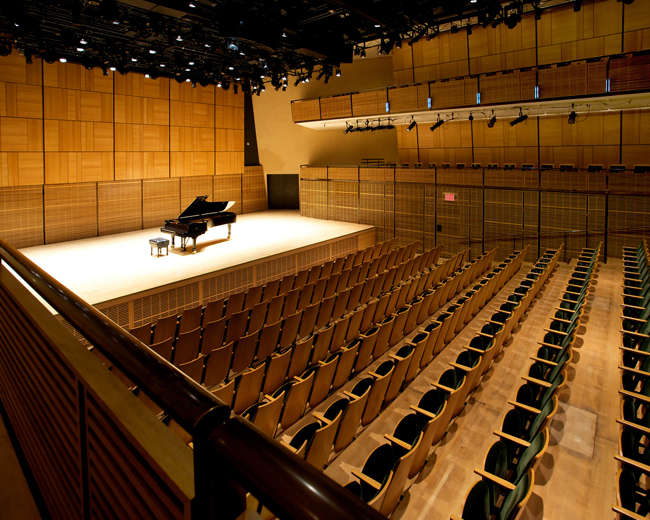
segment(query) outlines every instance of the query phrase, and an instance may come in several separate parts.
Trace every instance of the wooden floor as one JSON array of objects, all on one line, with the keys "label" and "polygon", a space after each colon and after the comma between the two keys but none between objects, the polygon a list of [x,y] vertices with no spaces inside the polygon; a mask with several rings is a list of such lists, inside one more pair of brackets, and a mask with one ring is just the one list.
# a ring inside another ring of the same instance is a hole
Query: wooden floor
[{"label": "wooden floor", "polygon": [[151,256],[148,239],[160,236],[170,239],[157,228],[21,249],[25,255],[90,304],[94,305],[165,285],[193,278],[206,273],[229,268],[258,259],[272,256],[371,229],[370,226],[300,217],[298,210],[276,210],[239,215],[232,227],[232,237],[227,241],[227,226],[214,227],[197,239],[197,254],[191,254],[191,244],[186,252],[180,251],[180,239],[176,240],[176,249],[169,249],[169,256]]},{"label": "wooden floor", "polygon": [[[568,382],[559,394],[560,406],[550,428],[550,445],[536,473],[534,491],[522,519],[575,519],[614,518],[610,505],[615,501],[614,486],[618,429],[614,420],[619,414],[618,383],[618,351],[620,319],[621,263],[611,259],[608,265],[601,265],[595,277],[594,291],[589,297],[579,330],[572,362],[568,369]],[[560,263],[522,320],[460,415],[449,427],[446,437],[430,453],[427,465],[412,483],[391,518],[402,520],[447,519],[451,513],[461,514],[465,494],[478,478],[473,472],[474,467],[482,467],[487,450],[498,440],[491,432],[500,427],[504,415],[510,408],[506,401],[514,398],[534,355],[561,293],[574,266]],[[490,316],[530,269],[530,264],[524,264],[521,270],[504,288],[386,410],[358,436],[354,443],[335,458],[324,472],[342,485],[352,480],[351,470],[362,466],[368,455],[379,445],[385,443],[383,433],[391,433],[399,421],[440,376]],[[285,433],[287,439],[311,418],[305,417]],[[337,396],[333,396],[315,409],[322,412]],[[383,357],[370,366],[367,371],[384,361]],[[340,390],[354,386],[356,379]]]}]

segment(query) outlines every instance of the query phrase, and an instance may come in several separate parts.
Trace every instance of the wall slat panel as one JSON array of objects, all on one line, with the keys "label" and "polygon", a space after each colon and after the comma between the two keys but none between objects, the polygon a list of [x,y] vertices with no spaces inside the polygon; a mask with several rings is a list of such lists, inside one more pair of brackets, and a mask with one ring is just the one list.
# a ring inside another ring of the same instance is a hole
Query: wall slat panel
[{"label": "wall slat panel", "polygon": [[142,198],[143,208],[143,221],[142,228],[144,229],[163,226],[166,219],[176,218],[181,212],[180,203],[180,179],[147,179],[142,181],[142,186],[143,194]]},{"label": "wall slat panel", "polygon": [[235,204],[229,211],[239,214],[243,214],[242,201],[242,175],[233,174],[231,175],[221,175],[214,178],[214,201],[234,201]]},{"label": "wall slat panel", "polygon": [[97,236],[97,183],[77,183],[75,184],[49,185],[44,186],[45,243],[47,244]]},{"label": "wall slat panel", "polygon": [[137,230],[142,229],[142,182],[137,181],[107,182],[99,182],[97,188],[98,231],[100,236]]},{"label": "wall slat panel", "polygon": [[29,247],[44,244],[43,217],[43,186],[31,186],[29,187],[20,187],[0,188],[0,237],[16,248]]},{"label": "wall slat panel", "polygon": [[266,181],[262,166],[246,166],[244,174],[242,178],[243,192],[243,213],[248,213],[260,211],[264,211],[268,209],[268,201],[266,191]]}]

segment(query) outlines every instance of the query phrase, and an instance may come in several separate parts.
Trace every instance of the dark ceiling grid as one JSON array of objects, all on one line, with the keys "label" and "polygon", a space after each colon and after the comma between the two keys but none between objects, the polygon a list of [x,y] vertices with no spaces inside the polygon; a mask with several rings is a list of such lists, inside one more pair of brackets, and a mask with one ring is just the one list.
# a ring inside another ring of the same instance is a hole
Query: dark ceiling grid
[{"label": "dark ceiling grid", "polygon": [[119,73],[138,72],[154,79],[161,76],[203,85],[210,84],[260,93],[267,86],[286,89],[292,76],[296,84],[315,78],[326,81],[339,72],[340,64],[351,62],[354,55],[365,55],[366,46],[376,46],[384,54],[404,40],[411,45],[421,38],[433,38],[445,24],[454,31],[471,23],[517,25],[525,8],[539,10],[539,0],[518,0],[502,3],[498,0],[306,0],[291,2],[284,0],[125,0],[6,0],[0,8],[0,56],[19,51],[28,62],[34,57],[40,57],[50,64],[58,60],[79,63],[89,69],[100,67],[107,75],[110,69]]}]

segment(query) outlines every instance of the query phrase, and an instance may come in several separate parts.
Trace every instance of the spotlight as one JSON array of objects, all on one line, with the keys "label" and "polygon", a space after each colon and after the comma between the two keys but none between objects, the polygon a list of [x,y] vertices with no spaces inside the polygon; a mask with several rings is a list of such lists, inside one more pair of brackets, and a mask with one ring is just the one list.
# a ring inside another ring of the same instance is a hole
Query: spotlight
[{"label": "spotlight", "polygon": [[353,126],[346,122],[346,128],[343,133],[344,133],[344,135],[348,134],[349,132],[353,130]]},{"label": "spotlight", "polygon": [[32,55],[28,53],[25,53],[24,58],[25,56],[26,64],[33,64],[32,57]]},{"label": "spotlight", "polygon": [[194,2],[189,2],[189,7],[193,8],[197,7],[196,6]]},{"label": "spotlight", "polygon": [[197,85],[195,80],[192,80],[191,83],[192,88],[196,88]]},{"label": "spotlight", "polygon": [[80,44],[85,45],[89,42],[83,37],[79,40],[79,42]]},{"label": "spotlight", "polygon": [[239,47],[238,40],[234,38],[228,38],[227,41],[226,45],[229,50],[234,51],[238,51]]},{"label": "spotlight", "polygon": [[520,111],[520,115],[514,120],[509,123],[511,127],[515,126],[517,124],[524,122],[528,117],[527,115],[523,115]]},{"label": "spotlight", "polygon": [[155,55],[157,53],[156,49],[150,48],[149,51],[150,54]]},{"label": "spotlight", "polygon": [[365,58],[366,57],[366,53],[365,49],[362,49],[360,52],[360,56],[361,58]]},{"label": "spotlight", "polygon": [[66,63],[67,61],[67,59],[62,57],[61,59],[60,57],[59,61],[62,63]]},{"label": "spotlight", "polygon": [[103,66],[102,68],[103,74],[104,76],[108,76],[109,74],[109,72],[106,66]]},{"label": "spotlight", "polygon": [[574,12],[578,12],[581,10],[582,4],[582,0],[574,0]]},{"label": "spotlight", "polygon": [[237,94],[238,92],[238,88],[237,84],[234,84],[233,87],[234,94]]},{"label": "spotlight", "polygon": [[2,45],[1,47],[0,45],[0,56],[1,56],[5,57],[10,55],[11,53],[12,48],[11,45],[7,46],[6,45]]},{"label": "spotlight", "polygon": [[443,125],[445,121],[443,120],[438,119],[438,121],[431,126],[430,129],[432,131],[436,130],[438,128]]},{"label": "spotlight", "polygon": [[336,70],[336,77],[340,77],[341,75],[341,71],[338,67]]},{"label": "spotlight", "polygon": [[468,35],[472,35],[472,30],[471,25],[468,24],[466,27],[467,36]]},{"label": "spotlight", "polygon": [[496,116],[493,115],[490,119],[487,124],[488,128],[493,128],[497,120]]},{"label": "spotlight", "polygon": [[413,120],[406,129],[407,132],[410,132],[416,126],[416,122]]},{"label": "spotlight", "polygon": [[294,87],[297,87],[301,81],[301,79],[299,76],[294,83]]},{"label": "spotlight", "polygon": [[577,115],[575,111],[571,111],[568,117],[568,124],[573,124],[577,121],[576,120]]},{"label": "spotlight", "polygon": [[109,67],[109,71],[110,70],[114,72],[117,70],[116,67]]},{"label": "spotlight", "polygon": [[77,52],[84,52],[85,49],[82,47],[78,47],[76,48]]},{"label": "spotlight", "polygon": [[473,117],[472,113],[470,113],[468,119],[469,121],[473,121],[474,117]]},{"label": "spotlight", "polygon": [[221,82],[218,82],[217,85],[218,88],[221,88],[222,86]]}]

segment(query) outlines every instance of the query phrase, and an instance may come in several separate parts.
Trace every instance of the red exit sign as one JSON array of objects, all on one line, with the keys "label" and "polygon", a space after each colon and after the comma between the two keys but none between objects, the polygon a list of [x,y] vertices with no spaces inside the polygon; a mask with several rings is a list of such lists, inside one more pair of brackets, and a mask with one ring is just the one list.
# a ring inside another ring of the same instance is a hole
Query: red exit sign
[{"label": "red exit sign", "polygon": [[455,198],[456,194],[454,193],[444,193],[444,200],[447,201],[455,201]]}]

